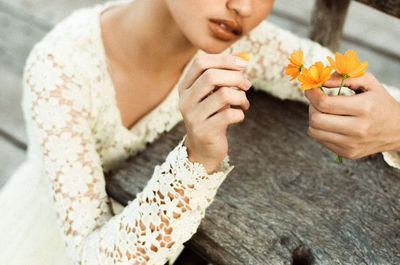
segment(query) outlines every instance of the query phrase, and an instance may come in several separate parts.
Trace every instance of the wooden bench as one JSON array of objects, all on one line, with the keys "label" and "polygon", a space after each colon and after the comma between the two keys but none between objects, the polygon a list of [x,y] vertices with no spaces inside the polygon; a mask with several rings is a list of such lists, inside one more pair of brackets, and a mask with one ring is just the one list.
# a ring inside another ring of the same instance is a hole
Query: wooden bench
[{"label": "wooden bench", "polygon": [[[345,160],[343,166],[335,161],[335,154],[307,136],[308,118],[307,106],[296,102],[279,100],[252,88],[247,94],[252,106],[246,113],[246,120],[242,123],[228,127],[229,153],[234,169],[221,186],[197,232],[185,245],[209,262],[222,265],[253,264],[400,264],[400,170],[389,167],[379,153],[356,161]],[[162,163],[167,155],[178,143],[185,133],[184,124],[180,123],[169,132],[163,135],[140,154],[129,159],[126,166],[107,175],[106,187],[109,195],[124,205],[142,190],[153,173],[155,165]],[[311,32],[311,38],[335,50],[339,42],[349,0],[317,0],[314,12],[313,28]],[[372,1],[362,0],[362,2],[396,17],[400,17],[400,4],[396,1]]]},{"label": "wooden bench", "polygon": [[[252,90],[247,94],[252,106],[246,113],[246,120],[242,123],[229,127],[228,132],[230,147],[229,152],[234,169],[221,186],[214,201],[208,209],[198,231],[186,245],[213,264],[287,264],[292,260],[308,260],[310,265],[313,259],[319,264],[329,264],[337,259],[347,264],[398,264],[400,260],[399,252],[400,244],[400,171],[386,165],[380,153],[357,161],[345,161],[343,165],[336,163],[334,154],[307,136],[308,119],[307,108],[304,104],[276,99],[262,92]],[[139,155],[130,159],[127,166],[107,176],[107,193],[124,205],[143,189],[153,172],[154,166],[163,162],[166,156],[177,144],[185,132],[183,122],[160,138]]]}]

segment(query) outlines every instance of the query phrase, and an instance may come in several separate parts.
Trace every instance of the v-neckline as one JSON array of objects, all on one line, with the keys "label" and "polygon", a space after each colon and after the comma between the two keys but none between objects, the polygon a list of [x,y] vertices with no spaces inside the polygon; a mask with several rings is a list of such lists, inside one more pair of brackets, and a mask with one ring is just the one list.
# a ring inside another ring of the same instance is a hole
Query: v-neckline
[{"label": "v-neckline", "polygon": [[121,112],[117,104],[115,87],[113,82],[109,65],[102,36],[101,18],[101,14],[107,9],[113,6],[130,2],[134,1],[136,0],[116,0],[114,1],[109,1],[99,5],[97,14],[97,35],[100,48],[100,57],[101,63],[103,63],[105,67],[105,75],[110,88],[111,88],[113,105],[116,110],[117,115],[118,113],[119,125],[126,131],[131,133],[141,124],[148,119],[153,115],[155,115],[162,109],[164,105],[168,106],[170,101],[176,96],[178,95],[177,88],[189,66],[194,58],[200,51],[196,52],[194,56],[189,61],[185,66],[181,75],[178,80],[168,94],[161,103],[160,103],[152,110],[147,113],[133,124],[130,128],[125,127],[122,122],[122,117]]}]

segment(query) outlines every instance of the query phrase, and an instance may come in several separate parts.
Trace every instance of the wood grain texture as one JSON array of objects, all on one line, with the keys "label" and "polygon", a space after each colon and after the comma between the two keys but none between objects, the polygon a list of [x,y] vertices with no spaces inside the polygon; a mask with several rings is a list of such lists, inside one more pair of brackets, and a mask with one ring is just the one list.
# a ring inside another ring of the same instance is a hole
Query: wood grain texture
[{"label": "wood grain texture", "polygon": [[19,18],[30,21],[34,23],[41,28],[49,30],[51,28],[74,11],[80,8],[91,7],[97,4],[102,3],[107,1],[105,0],[82,0],[78,1],[60,0],[56,1],[44,0],[0,0],[0,9],[10,11],[14,14]]},{"label": "wood grain texture", "polygon": [[27,138],[25,128],[25,122],[23,118],[21,102],[22,98],[22,83],[21,76],[13,71],[6,65],[0,62],[0,76],[2,77],[2,81],[0,84],[0,131],[11,135],[15,138],[20,142],[26,144],[27,142]]},{"label": "wood grain texture", "polygon": [[[19,19],[17,15],[11,10],[0,10],[0,56],[1,64],[8,68],[8,71],[11,71],[21,76],[22,74],[26,59],[34,44],[44,37],[46,32],[42,29],[31,22],[33,21]],[[17,83],[14,85],[18,86],[21,85]]]},{"label": "wood grain texture", "polygon": [[[343,31],[343,28],[349,5],[352,0],[316,0],[311,18],[311,25],[310,38],[315,41],[316,41],[334,51],[338,50]],[[396,0],[383,1],[375,0],[356,0],[359,2],[367,5],[390,15],[400,18],[400,1]]]},{"label": "wood grain texture", "polygon": [[343,28],[347,12],[351,0],[316,0],[312,16],[311,17],[311,25],[310,38],[315,41],[327,47],[333,51],[338,51],[339,45],[342,35]]},{"label": "wood grain texture", "polygon": [[5,139],[0,135],[0,159],[1,163],[0,172],[0,191],[7,182],[12,175],[26,158],[26,152],[17,147]]},{"label": "wood grain texture", "polygon": [[400,18],[400,1],[396,0],[384,0],[386,1],[378,0],[355,0],[361,3],[365,4],[385,13],[394,16],[398,18]]},{"label": "wood grain texture", "polygon": [[[197,232],[186,245],[214,264],[232,265],[241,264],[389,264],[400,264],[400,170],[389,167],[384,161],[380,153],[355,161],[345,160],[343,166],[335,161],[335,154],[307,136],[308,118],[307,106],[300,103],[276,99],[263,92],[251,90],[247,92],[251,105],[243,123],[232,125],[228,128],[229,150],[231,162],[235,167],[220,188]],[[182,122],[169,132],[164,134],[142,152],[128,159],[121,169],[106,174],[108,194],[125,205],[141,191],[152,175],[155,165],[163,163],[167,155],[176,145],[185,133]]]}]

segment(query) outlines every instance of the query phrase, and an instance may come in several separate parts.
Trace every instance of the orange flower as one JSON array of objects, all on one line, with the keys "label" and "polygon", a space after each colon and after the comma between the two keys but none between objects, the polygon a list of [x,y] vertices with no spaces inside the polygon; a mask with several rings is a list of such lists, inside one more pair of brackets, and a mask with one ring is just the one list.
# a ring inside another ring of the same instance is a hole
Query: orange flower
[{"label": "orange flower", "polygon": [[331,65],[336,71],[336,72],[340,74],[345,78],[354,78],[362,76],[365,74],[364,70],[368,67],[368,63],[369,62],[365,61],[361,64],[357,58],[357,54],[355,51],[351,50],[347,50],[344,55],[344,56],[338,52],[336,52],[335,56],[335,60],[329,56],[327,58],[329,61]]},{"label": "orange flower", "polygon": [[318,61],[308,69],[307,68],[303,68],[301,74],[298,79],[302,83],[300,88],[301,90],[305,90],[313,88],[321,87],[324,82],[330,78],[333,67],[329,66],[325,67],[323,63],[319,61]]},{"label": "orange flower", "polygon": [[291,76],[292,76],[292,79],[290,81],[294,80],[297,76],[298,77],[303,67],[303,51],[296,51],[292,53],[288,59],[291,63],[292,64],[288,64],[285,71],[286,75]]},{"label": "orange flower", "polygon": [[246,52],[238,52],[240,53],[236,53],[235,56],[237,56],[245,60],[245,61],[249,61],[251,59],[252,55]]}]

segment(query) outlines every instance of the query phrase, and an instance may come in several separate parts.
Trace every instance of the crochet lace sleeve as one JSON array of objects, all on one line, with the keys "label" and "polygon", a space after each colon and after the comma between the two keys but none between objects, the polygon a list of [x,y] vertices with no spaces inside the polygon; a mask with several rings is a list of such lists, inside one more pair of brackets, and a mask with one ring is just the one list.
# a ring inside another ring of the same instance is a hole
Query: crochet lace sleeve
[{"label": "crochet lace sleeve", "polygon": [[[302,50],[304,53],[304,66],[308,67],[317,61],[323,61],[326,65],[330,65],[325,57],[329,56],[334,57],[334,54],[327,48],[318,43],[306,38],[302,38],[269,22],[264,20],[246,36],[226,50],[228,53],[241,52],[250,52],[253,56],[245,71],[247,78],[252,81],[254,89],[261,90],[281,99],[287,99],[299,101],[309,104],[308,99],[304,96],[304,92],[299,89],[300,83],[296,80],[290,81],[290,77],[285,75],[285,68],[289,62],[288,58],[291,53],[297,50]],[[400,152],[391,151],[382,153],[385,160],[389,165],[400,169]],[[396,100],[400,102],[400,89],[384,85],[387,90]]]},{"label": "crochet lace sleeve", "polygon": [[[400,169],[400,152],[398,151],[388,151],[386,152],[382,152],[384,160],[391,166],[396,168],[399,169]],[[400,105],[400,89],[396,87],[390,86],[383,84],[383,85],[385,88],[393,98],[395,98],[399,103]]]},{"label": "crochet lace sleeve", "polygon": [[49,183],[49,189],[57,216],[57,223],[66,246],[67,253],[73,264],[153,264],[162,265],[167,261],[168,257],[195,233],[219,186],[234,166],[229,166],[229,157],[226,156],[215,173],[207,174],[205,168],[200,163],[193,163],[188,160],[186,148],[183,144],[185,137],[181,141],[168,155],[162,164],[155,166],[152,176],[143,191],[118,214],[114,216],[111,210],[110,199],[105,192],[105,180],[100,157],[96,151],[95,141],[92,132],[90,92],[88,88],[71,65],[66,64],[56,54],[44,49],[32,49],[26,63],[23,78],[26,117],[37,146],[43,171]]}]

